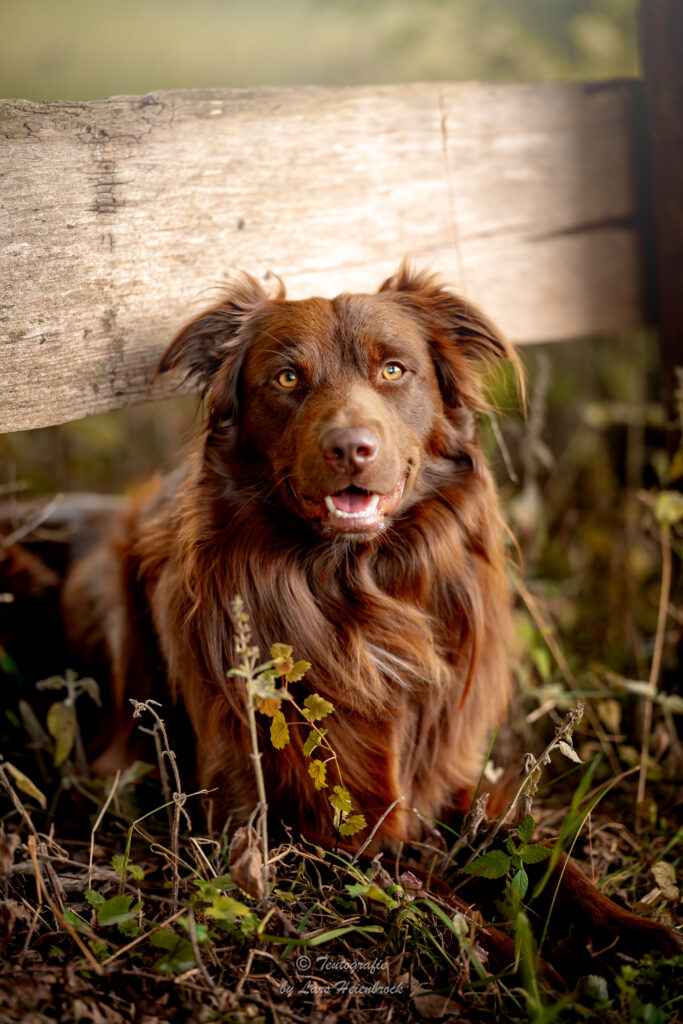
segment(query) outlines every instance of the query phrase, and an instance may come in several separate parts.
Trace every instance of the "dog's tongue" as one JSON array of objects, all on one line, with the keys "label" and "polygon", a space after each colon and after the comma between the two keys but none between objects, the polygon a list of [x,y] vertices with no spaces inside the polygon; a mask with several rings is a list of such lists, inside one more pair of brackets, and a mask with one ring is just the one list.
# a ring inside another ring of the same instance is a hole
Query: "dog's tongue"
[{"label": "dog's tongue", "polygon": [[369,509],[372,501],[372,495],[368,493],[348,490],[344,490],[332,495],[332,501],[337,509],[344,512],[352,514],[359,514]]}]

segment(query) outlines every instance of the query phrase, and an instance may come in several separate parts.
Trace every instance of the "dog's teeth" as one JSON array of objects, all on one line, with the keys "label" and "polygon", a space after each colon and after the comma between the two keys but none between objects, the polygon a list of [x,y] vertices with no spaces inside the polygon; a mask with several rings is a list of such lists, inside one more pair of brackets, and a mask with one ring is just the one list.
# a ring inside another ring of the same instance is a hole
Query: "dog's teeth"
[{"label": "dog's teeth", "polygon": [[343,510],[338,509],[334,503],[332,496],[325,496],[324,503],[331,514],[339,518],[354,519],[359,519],[370,518],[374,516],[377,510],[380,496],[377,494],[372,494],[368,504],[363,510],[356,513],[347,512]]}]

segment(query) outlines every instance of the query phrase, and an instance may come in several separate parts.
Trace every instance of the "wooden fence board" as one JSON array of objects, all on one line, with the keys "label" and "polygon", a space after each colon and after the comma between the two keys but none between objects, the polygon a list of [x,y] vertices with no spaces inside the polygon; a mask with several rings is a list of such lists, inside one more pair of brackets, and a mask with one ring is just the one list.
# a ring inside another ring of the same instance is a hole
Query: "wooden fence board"
[{"label": "wooden fence board", "polygon": [[47,425],[141,401],[169,390],[150,383],[155,362],[173,334],[201,303],[211,301],[229,269],[242,268],[262,277],[272,271],[284,277],[290,296],[373,290],[407,253],[483,306],[514,341],[551,340],[625,328],[643,321],[638,197],[632,169],[631,99],[636,83],[517,85],[434,83],[387,87],[169,91],[88,103],[35,104],[20,100],[0,102],[0,431]]}]

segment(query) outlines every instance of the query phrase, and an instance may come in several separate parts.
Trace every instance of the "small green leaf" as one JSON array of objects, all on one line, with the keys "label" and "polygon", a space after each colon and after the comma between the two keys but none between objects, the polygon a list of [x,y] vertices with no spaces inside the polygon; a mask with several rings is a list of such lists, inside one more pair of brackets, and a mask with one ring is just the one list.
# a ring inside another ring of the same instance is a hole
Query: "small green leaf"
[{"label": "small green leaf", "polygon": [[285,677],[288,683],[292,683],[300,681],[311,667],[311,665],[308,661],[300,660],[295,662],[291,669],[287,672]]},{"label": "small green leaf", "polygon": [[230,874],[223,874],[209,880],[208,883],[201,883],[212,885],[218,889],[231,890],[236,888],[236,884],[233,880]]},{"label": "small green leaf", "polygon": [[462,869],[464,873],[492,879],[502,877],[507,873],[510,865],[510,857],[501,850],[496,849],[488,852],[477,858],[473,862]]},{"label": "small green leaf", "polygon": [[125,895],[127,896],[115,896],[105,901],[98,910],[97,918],[98,922],[101,926],[108,926],[134,920],[138,915],[142,908],[142,903],[138,903],[131,907],[133,896]]},{"label": "small green leaf", "polygon": [[519,824],[517,830],[517,835],[522,842],[527,843],[531,840],[534,830],[534,817],[529,813]]},{"label": "small green leaf", "polygon": [[[194,925],[194,929],[197,941],[201,945],[206,943],[210,937],[209,931],[205,924],[196,921]],[[177,923],[184,928],[186,932],[190,933],[190,923],[187,917],[183,916],[177,919]]]},{"label": "small green leaf", "polygon": [[105,898],[95,890],[89,889],[84,894],[85,898],[90,905],[95,908],[101,907],[105,902]]},{"label": "small green leaf", "polygon": [[37,801],[42,809],[45,810],[47,802],[45,796],[34,784],[28,777],[11,763],[6,761],[3,766],[11,775],[19,789]]},{"label": "small green leaf", "polygon": [[521,860],[527,864],[532,864],[539,863],[548,858],[551,854],[551,849],[538,845],[532,845],[521,851]]},{"label": "small green leaf", "polygon": [[152,934],[150,941],[153,946],[166,950],[165,954],[158,960],[155,966],[159,972],[167,974],[181,973],[191,969],[196,966],[193,950],[190,941],[171,931],[164,929],[160,929]]},{"label": "small green leaf", "polygon": [[316,693],[310,695],[305,699],[304,704],[305,709],[302,713],[305,718],[310,721],[317,721],[331,714],[334,710],[334,706],[329,702]]},{"label": "small green leaf", "polygon": [[327,786],[326,779],[327,765],[323,762],[319,760],[313,760],[308,766],[308,773],[314,781],[315,788],[319,790]]},{"label": "small green leaf", "polygon": [[109,954],[109,949],[105,943],[99,940],[93,939],[88,941],[88,945],[98,960],[103,961]]},{"label": "small green leaf", "polygon": [[353,835],[367,827],[367,823],[365,817],[361,814],[356,814],[348,817],[339,827],[340,834],[346,836]]},{"label": "small green leaf", "polygon": [[522,869],[521,869],[515,873],[510,883],[510,890],[521,900],[523,899],[528,889],[529,880],[526,872]]},{"label": "small green leaf", "polygon": [[333,807],[340,811],[349,813],[353,810],[351,800],[350,794],[347,789],[337,784],[333,789],[333,794],[328,797]]},{"label": "small green leaf", "polygon": [[273,716],[271,723],[270,732],[271,742],[276,749],[283,749],[290,741],[288,725],[282,712],[278,711]]},{"label": "small green leaf", "polygon": [[[126,865],[126,873],[135,881],[140,881],[144,879],[145,875],[145,870],[138,865],[134,864],[129,861]],[[123,872],[125,860],[123,854],[114,854],[111,859],[111,865],[115,872],[120,876]]]},{"label": "small green leaf", "polygon": [[220,920],[231,922],[237,917],[245,917],[251,914],[249,907],[231,897],[223,895],[219,895],[213,899],[210,906],[204,910],[205,916]]},{"label": "small green leaf", "polygon": [[72,927],[79,931],[88,930],[88,925],[70,909],[66,908],[64,911],[64,918]]}]

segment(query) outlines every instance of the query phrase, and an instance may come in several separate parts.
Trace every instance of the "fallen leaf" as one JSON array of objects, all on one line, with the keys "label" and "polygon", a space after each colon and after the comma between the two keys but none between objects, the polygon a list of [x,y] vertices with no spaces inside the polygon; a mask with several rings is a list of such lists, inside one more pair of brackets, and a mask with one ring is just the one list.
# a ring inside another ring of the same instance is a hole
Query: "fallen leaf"
[{"label": "fallen leaf", "polygon": [[676,875],[675,868],[667,862],[659,861],[651,867],[651,873],[662,893],[665,899],[671,902],[678,902],[680,898],[680,890],[676,883]]},{"label": "fallen leaf", "polygon": [[237,829],[230,844],[229,851],[229,865],[231,877],[243,892],[258,900],[263,894],[263,858],[261,849],[260,838],[253,828],[245,826]]}]

